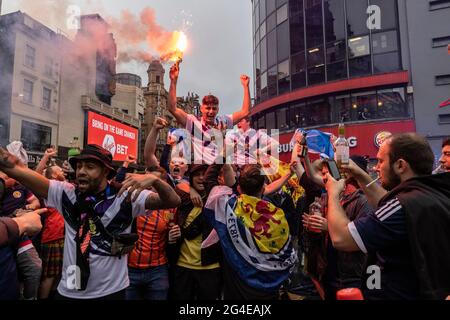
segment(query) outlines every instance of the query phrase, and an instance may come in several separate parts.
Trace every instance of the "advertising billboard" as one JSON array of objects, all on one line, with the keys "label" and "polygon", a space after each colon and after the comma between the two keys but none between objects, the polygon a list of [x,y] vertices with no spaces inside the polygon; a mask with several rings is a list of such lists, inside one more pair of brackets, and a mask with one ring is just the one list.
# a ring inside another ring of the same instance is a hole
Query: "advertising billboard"
[{"label": "advertising billboard", "polygon": [[130,155],[137,157],[138,147],[138,130],[132,127],[93,112],[88,112],[87,117],[88,117],[87,128],[87,144],[96,144],[106,149],[111,152],[115,161],[125,161],[127,156]]}]

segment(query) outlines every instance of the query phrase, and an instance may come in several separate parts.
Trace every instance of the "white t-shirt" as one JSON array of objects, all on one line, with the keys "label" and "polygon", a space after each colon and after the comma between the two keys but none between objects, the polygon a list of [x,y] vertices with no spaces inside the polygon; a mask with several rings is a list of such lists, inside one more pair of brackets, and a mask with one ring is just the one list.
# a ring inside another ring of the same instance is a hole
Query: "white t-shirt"
[{"label": "white t-shirt", "polygon": [[[58,292],[63,296],[76,299],[91,299],[103,297],[120,291],[128,287],[129,283],[127,261],[127,256],[125,255],[120,258],[111,256],[98,255],[91,253],[89,254],[90,275],[86,290],[80,291],[76,289],[76,247],[75,236],[77,231],[72,228],[66,220],[65,222],[65,237],[62,276],[61,280],[58,286]],[[76,202],[76,197],[75,186],[68,183],[51,180],[48,195],[47,206],[56,208],[59,212],[63,213],[63,206],[67,207]],[[104,201],[113,201],[101,218],[101,221],[105,227],[119,214],[128,214],[120,211],[121,204],[129,193],[126,190],[121,197],[111,196]],[[136,201],[132,203],[132,216],[145,215],[145,202],[151,191],[144,190],[139,196]],[[129,233],[131,229],[131,223],[124,232]],[[91,246],[95,245],[91,241]]]},{"label": "white t-shirt", "polygon": [[[214,132],[216,128],[207,125],[198,119],[193,115],[188,115],[186,122],[186,129],[191,135],[192,143],[192,147],[191,151],[194,156],[194,163],[200,163],[213,164],[220,152],[221,148],[224,148],[223,134],[218,131]],[[220,116],[220,119],[226,127],[224,129],[233,129],[233,121],[231,115]]]},{"label": "white t-shirt", "polygon": [[252,164],[256,164],[258,159],[257,154],[258,149],[265,154],[271,149],[271,144],[273,144],[275,150],[277,150],[278,143],[265,132],[265,130],[256,130],[251,128],[244,132],[239,129],[228,132],[226,136],[227,156],[229,151],[233,152],[232,158],[233,164],[239,165]]}]

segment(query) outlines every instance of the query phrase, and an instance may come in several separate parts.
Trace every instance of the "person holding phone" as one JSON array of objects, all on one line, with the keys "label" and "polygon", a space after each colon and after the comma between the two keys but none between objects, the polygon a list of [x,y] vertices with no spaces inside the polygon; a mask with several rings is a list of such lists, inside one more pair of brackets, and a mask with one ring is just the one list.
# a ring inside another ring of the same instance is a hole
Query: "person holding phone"
[{"label": "person holding phone", "polygon": [[[319,292],[323,292],[323,298],[326,300],[335,300],[337,291],[341,289],[353,287],[354,288],[362,288],[362,278],[366,261],[366,255],[361,252],[352,253],[348,253],[335,249],[332,244],[328,231],[328,216],[327,195],[324,193],[320,199],[321,206],[323,210],[323,216],[317,215],[303,215],[303,225],[308,229],[317,229],[322,231],[322,250],[311,250],[312,254],[318,254],[323,255],[324,266],[317,265],[318,270],[310,270],[315,276],[315,282]],[[344,209],[345,213],[349,220],[354,221],[371,213],[375,210],[370,206],[366,197],[354,179],[345,179],[345,190],[340,198],[340,202]],[[325,188],[327,173],[337,179],[341,180],[341,175],[334,160],[327,159],[322,161],[321,166],[312,166],[307,155],[305,159],[307,174],[318,186]],[[367,160],[361,156],[355,155],[350,157],[351,161],[356,164],[363,170],[367,171]],[[317,257],[308,257],[311,259],[317,260]]]}]

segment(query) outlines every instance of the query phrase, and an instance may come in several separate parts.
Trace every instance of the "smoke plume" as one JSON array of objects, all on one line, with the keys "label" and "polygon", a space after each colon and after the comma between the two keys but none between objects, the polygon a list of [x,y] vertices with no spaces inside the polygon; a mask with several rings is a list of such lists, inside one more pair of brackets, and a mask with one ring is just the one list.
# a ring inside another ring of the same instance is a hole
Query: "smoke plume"
[{"label": "smoke plume", "polygon": [[178,32],[170,32],[156,22],[156,17],[154,9],[147,7],[141,11],[139,16],[135,15],[127,10],[123,10],[119,18],[109,17],[108,21],[119,47],[119,54],[118,58],[119,62],[128,62],[131,60],[136,60],[139,62],[150,62],[155,58],[149,52],[141,49],[133,49],[140,46],[145,46],[157,54],[160,58],[165,59],[175,51],[179,35]]},{"label": "smoke plume", "polygon": [[[74,38],[76,30],[68,28],[68,20],[74,12],[70,10],[71,6],[78,6],[80,9],[80,14],[97,13],[101,15],[109,24],[109,32],[112,33],[117,44],[117,63],[124,63],[135,61],[139,63],[148,63],[155,59],[168,60],[176,50],[176,46],[179,36],[178,32],[172,32],[167,30],[157,22],[155,10],[149,7],[144,8],[140,13],[136,15],[128,10],[123,10],[119,16],[113,16],[109,14],[101,2],[97,1],[83,0],[18,0],[17,7],[21,10],[51,28],[60,30]],[[95,25],[87,26],[91,35],[88,39],[76,39],[79,52],[88,52],[100,48],[101,50],[102,43],[95,40],[104,38],[104,30],[97,32],[95,22],[91,22]]]}]

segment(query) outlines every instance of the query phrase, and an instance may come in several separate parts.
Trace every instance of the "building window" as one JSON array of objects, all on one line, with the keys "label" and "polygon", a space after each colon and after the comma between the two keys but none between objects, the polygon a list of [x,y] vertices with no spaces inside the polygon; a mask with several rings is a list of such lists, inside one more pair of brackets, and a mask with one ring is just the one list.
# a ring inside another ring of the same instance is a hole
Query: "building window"
[{"label": "building window", "polygon": [[287,4],[281,7],[277,10],[277,23],[278,25],[287,20],[288,16],[288,9]]},{"label": "building window", "polygon": [[266,129],[265,120],[265,119],[264,115],[263,115],[259,117],[258,122],[257,129]]},{"label": "building window", "polygon": [[292,85],[292,90],[304,87],[306,86],[306,73],[305,58],[305,54],[304,52],[300,52],[300,53],[296,55],[291,57],[291,63]]},{"label": "building window", "polygon": [[121,109],[122,113],[127,114],[129,114],[129,111],[126,109]]},{"label": "building window", "polygon": [[49,77],[52,77],[53,75],[53,60],[51,58],[47,57],[46,57],[45,61],[45,65],[44,74]]},{"label": "building window", "polygon": [[329,103],[328,99],[322,98],[316,100],[308,101],[307,110],[308,111],[307,116],[307,126],[314,126],[318,125],[327,124],[331,122],[331,106]]},{"label": "building window", "polygon": [[258,45],[255,52],[255,76],[257,79],[260,75],[261,67],[260,52],[260,48]]},{"label": "building window", "polygon": [[367,26],[368,13],[367,15],[368,1],[366,0],[346,0],[347,16],[347,31],[348,37],[353,37],[369,33]]},{"label": "building window", "polygon": [[356,109],[352,108],[352,104],[350,95],[338,95],[340,96],[336,96],[334,104],[335,106],[336,117],[335,121],[341,123],[355,121],[357,118],[357,113]]},{"label": "building window", "polygon": [[326,59],[327,63],[332,63],[347,59],[346,58],[346,47],[345,40],[341,40],[333,42],[327,44]]},{"label": "building window", "polygon": [[156,77],[156,83],[158,83],[159,85],[161,78],[158,74]]},{"label": "building window", "polygon": [[278,65],[278,91],[280,95],[282,94],[290,91],[290,83],[289,60],[286,60]]},{"label": "building window", "polygon": [[277,125],[277,127],[275,127],[281,131],[287,130],[289,128],[287,120],[287,110],[289,110],[285,107],[276,111]]},{"label": "building window", "polygon": [[391,52],[396,51],[398,50],[398,46],[397,31],[392,31],[380,33],[377,33],[372,35],[373,52],[375,54]]},{"label": "building window", "polygon": [[313,85],[323,83],[325,82],[325,66],[324,64],[320,64],[310,68],[308,68],[308,85]]},{"label": "building window", "polygon": [[138,117],[141,123],[144,122],[144,114],[140,113],[138,113]]},{"label": "building window", "polygon": [[267,8],[267,13],[268,15],[274,11],[275,11],[276,7],[277,7],[276,0],[267,0],[267,5],[265,6],[267,6],[266,10]]},{"label": "building window", "polygon": [[[385,30],[397,28],[397,10],[396,5],[397,1],[389,0],[370,0],[370,5],[375,5],[379,7],[380,8],[381,16],[381,30]],[[378,31],[380,30],[375,30]]]},{"label": "building window", "polygon": [[299,103],[290,107],[289,114],[290,124],[290,128],[303,128],[307,126],[306,111],[306,104],[304,103]]},{"label": "building window", "polygon": [[430,1],[429,5],[430,11],[435,10],[437,10],[445,8],[449,8],[450,6],[450,0],[432,0],[434,1]]},{"label": "building window", "polygon": [[357,120],[359,121],[363,121],[377,119],[378,117],[376,92],[362,92],[360,93],[352,94],[352,108],[356,110],[358,115]]},{"label": "building window", "polygon": [[258,27],[260,24],[260,16],[259,7],[259,3],[258,3],[255,9],[255,15],[256,29],[258,29]]},{"label": "building window", "polygon": [[321,45],[323,46],[323,32],[322,9],[322,4],[320,0],[319,2],[312,0],[307,0],[306,3],[306,10],[305,14],[306,20],[306,32],[307,48],[311,49]]},{"label": "building window", "polygon": [[24,62],[25,66],[32,68],[34,68],[35,64],[35,49],[29,45],[26,45],[25,57],[25,61]]},{"label": "building window", "polygon": [[267,72],[264,72],[261,77],[261,100],[263,101],[267,99],[268,94],[268,90],[267,85],[268,85],[267,76]]},{"label": "building window", "polygon": [[442,124],[450,124],[450,114],[443,114],[439,115],[439,123]]},{"label": "building window", "polygon": [[288,23],[286,20],[286,22],[278,26],[277,31],[277,38],[278,58],[278,62],[284,61],[284,60],[289,58],[289,54],[290,50],[289,45],[289,40],[286,36],[288,33]]},{"label": "building window", "polygon": [[256,99],[255,104],[258,104],[260,102],[261,98],[261,77],[258,77],[256,80],[256,89],[255,87],[256,93],[255,91]]},{"label": "building window", "polygon": [[372,43],[374,58],[374,73],[385,73],[390,72],[397,71],[401,69],[400,62],[400,56],[398,50],[398,40],[397,31],[395,30],[393,31],[378,33],[372,35]]},{"label": "building window", "polygon": [[275,128],[276,124],[275,117],[275,113],[273,112],[269,112],[265,115],[266,121],[266,128],[264,129],[267,129],[270,134],[270,130],[276,129]]},{"label": "building window", "polygon": [[303,13],[300,14],[293,17],[291,17],[289,22],[290,24],[290,46],[291,54],[293,55],[297,53],[305,50],[304,25]]},{"label": "building window", "polygon": [[347,63],[344,59],[343,61],[335,63],[329,64],[327,66],[327,80],[330,81],[338,80],[340,79],[344,79],[348,77],[347,70]]},{"label": "building window", "polygon": [[268,70],[268,92],[269,98],[271,98],[277,96],[278,78],[277,66],[275,66]]},{"label": "building window", "polygon": [[386,73],[401,70],[399,53],[398,52],[395,52],[391,53],[374,55],[374,73]]},{"label": "building window", "polygon": [[432,40],[432,44],[433,48],[442,47],[447,47],[450,43],[450,36],[446,36],[446,37],[433,38]]},{"label": "building window", "polygon": [[52,90],[45,87],[43,89],[43,101],[42,105],[44,109],[50,110],[51,108],[51,100]]},{"label": "building window", "polygon": [[407,117],[408,113],[407,104],[405,98],[405,88],[395,88],[393,89],[379,90],[377,93],[377,100],[378,118],[383,119],[390,118],[394,118]]},{"label": "building window", "polygon": [[23,101],[27,103],[32,104],[33,100],[33,88],[34,84],[33,82],[26,79],[24,80],[23,95]]},{"label": "building window", "polygon": [[51,144],[51,140],[52,128],[38,124],[23,120],[21,130],[21,140],[23,143],[25,149],[31,151],[40,152],[44,152]]},{"label": "building window", "polygon": [[298,14],[303,14],[303,0],[289,0],[289,6],[290,16],[292,17]]},{"label": "building window", "polygon": [[348,51],[349,59],[349,65],[350,77],[355,77],[359,76],[372,74],[371,58],[370,53],[370,48],[369,35],[349,39],[348,42],[349,53]]},{"label": "building window", "polygon": [[266,23],[267,28],[268,33],[269,32],[273,30],[277,25],[277,18],[276,13],[272,13],[267,19],[267,25]]},{"label": "building window", "polygon": [[307,61],[308,59],[308,67],[313,67],[324,64],[324,57],[323,46],[321,46],[311,49],[308,50]]},{"label": "building window", "polygon": [[324,8],[325,30],[325,37],[327,43],[332,42],[339,40],[345,40],[346,36],[345,31],[345,19],[344,4],[344,0],[324,0]]},{"label": "building window", "polygon": [[259,31],[260,29],[260,37],[262,38],[266,36],[266,21],[264,21],[261,25]]},{"label": "building window", "polygon": [[265,72],[267,69],[267,38],[265,37],[261,42],[261,72]]},{"label": "building window", "polygon": [[283,5],[287,3],[289,1],[287,0],[277,0],[277,4],[276,2],[277,8],[278,8]]},{"label": "building window", "polygon": [[266,1],[262,0],[259,2],[260,8],[260,22],[264,21],[266,18]]},{"label": "building window", "polygon": [[450,83],[450,74],[446,74],[448,75],[439,75],[435,77],[435,84],[438,85],[449,85]]},{"label": "building window", "polygon": [[267,58],[268,62],[268,67],[271,67],[277,63],[277,43],[276,32],[274,29],[267,37],[267,45],[268,53]]},{"label": "building window", "polygon": [[349,52],[349,56],[350,58],[363,56],[371,54],[370,53],[370,46],[369,37],[367,34],[366,36],[362,36],[349,39],[348,42]]}]

